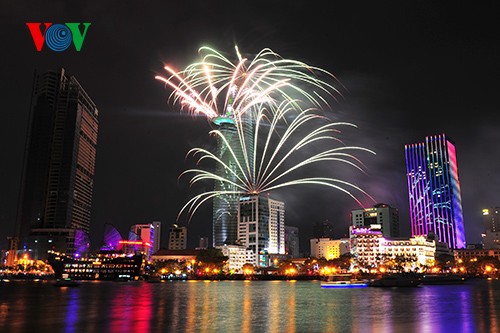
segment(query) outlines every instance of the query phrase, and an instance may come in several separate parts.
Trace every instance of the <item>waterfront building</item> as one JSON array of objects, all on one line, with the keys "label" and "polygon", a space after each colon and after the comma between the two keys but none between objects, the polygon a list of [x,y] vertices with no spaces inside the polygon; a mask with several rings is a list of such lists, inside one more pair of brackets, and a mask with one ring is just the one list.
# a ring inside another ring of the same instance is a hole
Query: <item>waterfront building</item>
[{"label": "waterfront building", "polygon": [[[225,265],[224,270],[227,272],[231,272],[239,274],[243,274],[243,267],[247,262],[247,249],[245,246],[237,245],[224,245],[216,247],[216,248],[221,250],[222,254],[228,258]],[[254,262],[249,262],[252,264]]]},{"label": "waterfront building", "polygon": [[297,227],[289,226],[285,225],[285,252],[288,256],[290,258],[297,258],[300,256],[299,243],[299,230]]},{"label": "waterfront building", "polygon": [[340,239],[320,238],[314,238],[310,240],[311,252],[311,257],[319,258],[323,258],[327,260],[330,260],[338,258],[343,255],[350,252],[349,239],[345,238]]},{"label": "waterfront building", "polygon": [[486,257],[492,257],[500,261],[500,249],[454,249],[453,253],[456,263],[469,262],[472,260],[476,260],[477,258]]},{"label": "waterfront building", "polygon": [[24,158],[18,217],[20,248],[30,252],[30,257],[37,259],[46,259],[48,249],[64,253],[73,254],[75,250],[75,233],[78,229],[88,233],[90,226],[98,129],[98,108],[74,76],[67,75],[64,69],[57,71],[51,71],[35,75],[33,86],[32,101]]},{"label": "waterfront building", "polygon": [[434,263],[436,251],[436,245],[434,240],[430,240],[423,236],[416,236],[411,238],[391,239],[383,239],[381,243],[381,252],[384,253],[386,260],[389,259],[401,258],[408,263],[410,270],[420,266],[432,266]]},{"label": "waterfront building", "polygon": [[161,226],[161,222],[151,222],[153,223],[138,224],[132,225],[129,231],[129,236],[127,242],[120,242],[127,245],[127,249],[126,252],[140,252],[146,254],[147,258],[150,259],[151,255],[158,250],[159,250],[160,246]]},{"label": "waterfront building", "polygon": [[406,165],[412,236],[426,235],[431,232],[435,233],[440,241],[446,242],[451,249],[458,249],[466,247],[459,178],[455,144],[444,134],[425,137],[425,142],[405,145]]},{"label": "waterfront building", "polygon": [[164,262],[172,260],[182,262],[192,261],[196,261],[197,256],[201,253],[202,250],[173,250],[161,249],[151,255],[151,261],[156,262]]},{"label": "waterfront building", "polygon": [[399,211],[395,208],[383,203],[379,203],[370,208],[351,210],[351,225],[358,228],[369,228],[370,225],[377,224],[381,226],[381,230],[384,237],[399,237]]},{"label": "waterfront building", "polygon": [[170,250],[185,250],[187,246],[187,229],[188,228],[179,226],[176,224],[172,224],[169,229],[168,248]]},{"label": "waterfront building", "polygon": [[265,195],[249,195],[240,198],[240,202],[238,212],[238,242],[246,247],[254,253],[255,257],[254,265],[261,267],[268,267],[268,254],[285,254],[285,236],[284,203],[273,199]]},{"label": "waterfront building", "polygon": [[384,237],[379,227],[365,228],[358,228],[350,226],[351,255],[354,259],[355,264],[359,267],[367,269],[376,268],[383,264],[393,261],[397,261],[408,269],[412,270],[424,266],[432,266],[434,262],[436,254],[436,242],[432,239],[422,236],[418,236],[407,238],[388,238]]},{"label": "waterfront building", "polygon": [[350,226],[350,244],[351,256],[354,261],[355,266],[367,268],[374,268],[379,266],[382,262],[383,254],[380,244],[384,241],[382,232],[381,232],[380,228],[359,228]]}]

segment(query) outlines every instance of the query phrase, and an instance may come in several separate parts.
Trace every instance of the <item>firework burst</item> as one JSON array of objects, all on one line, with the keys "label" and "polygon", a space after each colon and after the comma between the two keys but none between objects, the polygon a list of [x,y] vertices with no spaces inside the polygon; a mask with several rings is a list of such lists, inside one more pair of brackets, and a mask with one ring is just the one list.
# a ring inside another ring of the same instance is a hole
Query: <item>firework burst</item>
[{"label": "firework burst", "polygon": [[[196,147],[187,154],[196,157],[198,168],[186,170],[181,176],[190,175],[190,185],[208,180],[223,184],[218,189],[201,193],[189,200],[179,213],[187,212],[191,217],[204,202],[221,195],[237,197],[271,191],[290,186],[301,185],[321,185],[342,191],[364,206],[353,191],[371,198],[369,194],[356,185],[343,180],[329,177],[303,176],[304,171],[317,164],[333,162],[340,162],[364,172],[364,164],[352,153],[356,151],[373,152],[365,148],[345,145],[336,137],[343,126],[356,127],[352,124],[343,122],[333,122],[309,109],[300,110],[298,114],[291,101],[285,101],[272,111],[264,107],[260,108],[256,115],[253,136],[253,149],[248,149],[245,143],[244,122],[235,122],[234,125],[238,134],[236,142],[228,140],[226,132],[214,128],[211,132],[229,153],[229,157],[224,159],[205,149]],[[205,159],[211,161],[219,171],[215,172],[203,167]],[[325,146],[331,147],[324,151]]]},{"label": "firework burst", "polygon": [[[331,162],[340,162],[363,171],[364,167],[360,160],[352,154],[356,151],[374,152],[361,147],[345,146],[337,137],[340,127],[356,125],[340,122],[334,123],[322,115],[321,110],[330,108],[328,101],[342,96],[340,92],[330,81],[336,81],[335,77],[326,71],[298,61],[284,59],[269,49],[264,49],[251,60],[242,57],[236,47],[238,61],[233,62],[214,49],[203,46],[200,50],[201,60],[178,72],[166,65],[167,77],[155,77],[172,90],[169,99],[171,103],[194,115],[203,115],[215,125],[210,134],[217,138],[217,154],[201,148],[192,149],[187,155],[197,158],[197,167],[180,174],[189,176],[191,185],[206,181],[214,181],[214,189],[195,196],[182,207],[179,216],[186,211],[190,219],[202,204],[211,199],[221,201],[214,205],[214,216],[221,214],[235,215],[234,206],[243,195],[267,192],[290,186],[301,185],[322,185],[342,191],[362,205],[357,196],[353,192],[371,197],[359,187],[344,180],[307,173],[311,166]],[[214,172],[204,163],[215,164]]]},{"label": "firework burst", "polygon": [[[243,58],[236,47],[237,61],[233,62],[217,51],[208,47],[203,47],[199,50],[201,61],[191,64],[185,69],[179,72],[168,66],[163,67],[169,73],[168,77],[156,76],[156,78],[172,89],[170,100],[173,104],[180,104],[181,108],[195,115],[202,114],[211,120],[218,117],[241,117],[250,110],[258,108],[264,103],[270,111],[276,110],[282,101],[294,102],[298,100],[306,101],[312,106],[319,109],[329,105],[325,98],[329,96],[335,99],[341,95],[340,91],[327,81],[336,80],[333,75],[322,69],[308,65],[299,61],[284,59],[270,49],[263,49],[251,60]],[[320,77],[325,77],[329,80],[321,80]]]}]

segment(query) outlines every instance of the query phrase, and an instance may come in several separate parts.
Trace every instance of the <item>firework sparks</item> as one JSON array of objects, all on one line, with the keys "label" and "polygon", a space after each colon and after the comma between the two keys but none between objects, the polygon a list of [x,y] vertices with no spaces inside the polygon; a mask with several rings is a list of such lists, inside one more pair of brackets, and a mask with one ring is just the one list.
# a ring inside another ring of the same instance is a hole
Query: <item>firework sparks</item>
[{"label": "firework sparks", "polygon": [[[201,148],[192,149],[188,154],[197,157],[198,167],[185,171],[182,175],[190,176],[190,185],[209,180],[215,183],[214,189],[195,196],[184,205],[179,214],[186,212],[192,217],[202,204],[212,199],[225,202],[234,206],[240,196],[272,191],[285,187],[299,185],[319,185],[337,189],[347,194],[362,205],[354,191],[372,198],[359,187],[344,180],[321,176],[304,176],[303,171],[318,163],[341,162],[363,171],[364,167],[360,160],[351,153],[356,150],[374,153],[365,148],[344,146],[336,136],[341,126],[355,126],[348,123],[332,123],[318,111],[331,108],[327,100],[343,95],[330,81],[337,82],[334,76],[326,71],[299,61],[284,59],[270,49],[264,49],[251,60],[244,58],[236,47],[238,61],[233,62],[212,48],[202,47],[199,51],[202,59],[178,72],[166,65],[168,77],[155,76],[173,91],[168,98],[171,103],[194,115],[202,115],[217,126],[210,133],[217,138],[218,148],[216,154]],[[202,168],[206,159],[216,164],[215,172]],[[223,204],[219,203],[214,206],[214,215],[221,209],[230,214]],[[326,142],[329,148],[325,150],[319,146]],[[331,142],[341,143],[339,147],[332,147]]]},{"label": "firework sparks", "polygon": [[[301,176],[303,170],[317,164],[331,162],[341,162],[364,172],[365,168],[363,164],[352,152],[356,151],[373,152],[365,148],[352,146],[345,146],[335,135],[339,133],[339,126],[356,126],[350,123],[338,122],[334,123],[322,116],[314,113],[312,109],[300,110],[297,115],[292,102],[287,101],[280,104],[277,109],[271,112],[264,107],[257,111],[253,136],[255,149],[250,150],[245,148],[244,122],[235,122],[234,126],[239,133],[237,143],[228,140],[224,131],[213,129],[211,134],[216,136],[231,156],[227,159],[223,159],[206,149],[194,148],[188,154],[197,158],[197,165],[202,166],[204,160],[210,160],[225,172],[213,172],[201,167],[187,170],[181,176],[190,175],[190,185],[209,180],[225,184],[219,188],[233,190],[217,190],[205,192],[195,196],[181,209],[179,216],[185,211],[191,217],[204,202],[222,195],[239,197],[245,195],[272,191],[285,187],[299,185],[322,185],[342,191],[364,206],[353,192],[353,190],[372,199],[370,195],[356,185],[343,180],[327,177],[313,177]],[[243,154],[243,158],[239,157],[235,150],[236,143]],[[287,119],[287,115],[293,112],[294,116],[290,123]],[[324,143],[331,148],[324,150]],[[337,147],[332,147],[332,143],[337,143]]]},{"label": "firework sparks", "polygon": [[170,99],[174,104],[179,103],[182,109],[194,114],[201,114],[211,120],[217,117],[240,117],[253,108],[266,104],[270,110],[275,110],[283,100],[291,102],[298,100],[307,101],[311,106],[320,109],[328,105],[324,96],[328,95],[334,98],[341,95],[340,91],[325,80],[320,80],[320,76],[335,80],[334,76],[326,71],[299,61],[284,59],[270,49],[264,49],[251,60],[242,57],[237,48],[238,61],[233,62],[214,49],[207,47],[203,47],[199,50],[201,61],[191,64],[179,73],[169,66],[165,66],[165,70],[169,73],[169,77],[155,76],[173,90]]}]

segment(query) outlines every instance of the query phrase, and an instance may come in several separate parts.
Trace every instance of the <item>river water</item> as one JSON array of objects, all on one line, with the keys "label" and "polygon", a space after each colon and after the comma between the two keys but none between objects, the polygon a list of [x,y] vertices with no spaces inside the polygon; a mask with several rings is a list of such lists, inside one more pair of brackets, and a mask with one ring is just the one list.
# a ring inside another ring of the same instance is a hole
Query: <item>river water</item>
[{"label": "river water", "polygon": [[51,332],[112,332],[270,332],[416,332],[500,332],[500,280],[470,280],[462,285],[421,286],[416,288],[321,289],[319,281],[168,281],[160,283],[132,282],[84,282],[79,288],[54,287],[51,282],[0,282],[0,333],[32,332],[36,333]]}]

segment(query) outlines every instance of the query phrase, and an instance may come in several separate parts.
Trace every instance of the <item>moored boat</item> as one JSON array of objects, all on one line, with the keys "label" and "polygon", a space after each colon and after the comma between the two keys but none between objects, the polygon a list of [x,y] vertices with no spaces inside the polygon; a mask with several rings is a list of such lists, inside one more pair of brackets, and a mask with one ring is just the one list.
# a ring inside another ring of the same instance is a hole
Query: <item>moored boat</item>
[{"label": "moored boat", "polygon": [[450,274],[427,274],[423,276],[422,280],[422,284],[427,285],[439,285],[458,284],[462,284],[465,282],[466,278],[458,275]]},{"label": "moored boat", "polygon": [[369,287],[418,287],[422,283],[420,279],[416,276],[412,275],[400,274],[391,274],[378,279],[375,279],[369,282]]},{"label": "moored boat", "polygon": [[321,282],[321,288],[361,288],[368,287],[368,280],[360,280],[355,278],[350,274],[340,274],[338,275],[331,276],[325,281]]}]

